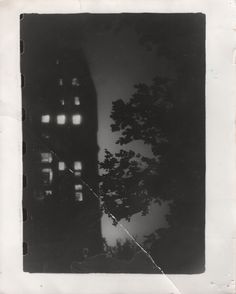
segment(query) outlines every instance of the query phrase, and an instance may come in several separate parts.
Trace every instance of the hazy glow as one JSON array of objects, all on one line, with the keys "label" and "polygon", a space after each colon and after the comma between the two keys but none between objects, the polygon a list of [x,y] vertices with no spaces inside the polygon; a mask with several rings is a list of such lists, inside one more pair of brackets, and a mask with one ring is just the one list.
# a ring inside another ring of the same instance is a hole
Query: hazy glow
[{"label": "hazy glow", "polygon": [[46,114],[47,115],[42,115],[41,118],[41,122],[44,123],[49,123],[50,121],[50,115]]},{"label": "hazy glow", "polygon": [[[155,50],[147,51],[145,47],[140,45],[138,36],[135,30],[123,29],[118,34],[114,34],[107,31],[102,36],[95,33],[90,36],[85,43],[86,55],[90,63],[90,67],[97,94],[98,104],[98,144],[100,148],[99,154],[99,161],[103,161],[104,157],[104,149],[106,148],[113,153],[120,151],[121,146],[115,143],[120,135],[118,132],[112,132],[110,126],[113,122],[110,116],[112,109],[112,102],[122,98],[125,102],[130,98],[135,91],[134,85],[141,82],[149,84],[156,75],[175,77],[173,66],[166,58],[157,56]],[[129,229],[132,234],[136,235],[140,238],[153,232],[158,228],[168,226],[164,216],[169,212],[168,204],[163,204],[161,207],[157,204],[150,204],[150,214],[142,217],[141,213],[134,215],[129,222],[121,221]],[[128,238],[123,230],[118,230],[119,226],[113,226],[111,221],[105,213],[102,218],[102,232],[108,243],[114,245],[117,238]],[[126,145],[122,145],[122,149],[134,151],[148,157],[152,157],[152,151],[149,145],[144,145],[142,141],[135,141]]]},{"label": "hazy glow", "polygon": [[[143,217],[141,213],[137,213],[132,216],[131,221],[128,221],[123,219],[119,222],[134,236],[136,236],[137,240],[142,243],[144,236],[152,233],[156,230],[163,227],[169,227],[165,216],[169,213],[169,202],[163,202],[162,205],[152,202],[149,208],[150,210],[148,214]],[[115,227],[112,222],[112,218],[111,220],[105,213],[102,218],[102,233],[106,238],[108,245],[114,246],[117,239],[125,239],[129,238],[124,230],[118,226]]]}]

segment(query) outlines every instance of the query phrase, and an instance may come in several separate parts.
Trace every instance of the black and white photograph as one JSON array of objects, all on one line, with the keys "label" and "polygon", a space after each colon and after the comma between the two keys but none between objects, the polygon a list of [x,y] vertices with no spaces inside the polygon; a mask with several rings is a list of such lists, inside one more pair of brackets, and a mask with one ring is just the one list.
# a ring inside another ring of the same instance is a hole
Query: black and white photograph
[{"label": "black and white photograph", "polygon": [[185,274],[199,274],[205,272],[205,13],[131,13],[97,14],[93,13],[69,14],[49,14],[23,13],[20,17],[20,63],[22,96],[23,162],[23,199],[22,203],[23,221],[23,271],[30,273],[72,273]]}]

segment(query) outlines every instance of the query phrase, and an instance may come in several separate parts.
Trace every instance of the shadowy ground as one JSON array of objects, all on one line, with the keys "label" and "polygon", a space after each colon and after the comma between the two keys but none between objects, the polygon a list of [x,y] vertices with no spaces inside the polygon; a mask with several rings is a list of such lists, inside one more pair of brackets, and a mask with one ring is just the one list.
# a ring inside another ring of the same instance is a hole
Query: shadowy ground
[{"label": "shadowy ground", "polygon": [[110,256],[106,254],[101,254],[94,256],[86,258],[85,260],[80,262],[76,261],[71,264],[71,271],[74,273],[89,273],[93,272],[100,273],[154,273],[161,273],[154,265],[148,257],[141,251],[136,253],[132,259],[128,261],[124,260],[119,260]]}]

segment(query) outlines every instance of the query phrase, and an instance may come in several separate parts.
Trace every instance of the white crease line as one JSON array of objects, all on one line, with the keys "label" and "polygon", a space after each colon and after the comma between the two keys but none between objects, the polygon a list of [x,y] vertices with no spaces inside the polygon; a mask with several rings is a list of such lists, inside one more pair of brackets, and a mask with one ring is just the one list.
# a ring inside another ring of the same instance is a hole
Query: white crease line
[{"label": "white crease line", "polygon": [[[142,246],[142,245],[137,242],[137,241],[122,224],[117,220],[115,216],[106,209],[105,204],[102,204],[103,208],[103,209],[108,211],[107,215],[113,219],[126,233],[135,243],[148,257],[151,261],[152,263],[155,267],[157,269],[165,276],[170,283],[176,290],[178,294],[182,294],[172,281],[156,263],[152,257]],[[80,180],[91,192],[96,198],[100,200],[100,196],[91,188],[89,184],[80,178]],[[50,149],[53,154],[59,159],[60,159],[58,155],[57,155],[55,151]],[[73,174],[74,174],[74,171],[70,168],[66,168]]]},{"label": "white crease line", "polygon": [[[144,253],[150,259],[152,263],[155,267],[157,269],[162,273],[176,290],[179,294],[181,294],[181,293],[175,285],[170,278],[167,277],[167,276],[161,268],[161,267],[158,266],[152,257],[142,246],[132,235],[116,218],[113,214],[109,212],[107,208],[106,209],[105,204],[102,204],[103,208],[103,209],[108,211],[107,215],[113,219],[126,233],[135,243]],[[89,184],[80,178],[80,180],[91,192],[96,198],[100,200],[100,196],[89,186]],[[69,171],[73,174],[74,174],[74,171],[72,169],[68,168]]]}]

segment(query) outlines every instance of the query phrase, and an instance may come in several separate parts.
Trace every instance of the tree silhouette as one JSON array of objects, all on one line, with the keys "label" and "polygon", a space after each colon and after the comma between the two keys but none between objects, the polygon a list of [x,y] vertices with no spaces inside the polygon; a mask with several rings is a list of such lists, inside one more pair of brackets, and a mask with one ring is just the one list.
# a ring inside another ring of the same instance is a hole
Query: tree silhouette
[{"label": "tree silhouette", "polygon": [[161,199],[165,199],[161,186],[164,186],[160,182],[162,170],[164,167],[164,159],[166,155],[168,147],[168,140],[167,136],[168,130],[168,120],[172,116],[173,108],[173,104],[170,98],[169,91],[171,81],[157,76],[150,87],[144,84],[135,85],[136,91],[130,100],[126,103],[122,100],[114,101],[111,116],[115,122],[112,125],[112,131],[121,131],[121,135],[116,144],[124,145],[136,140],[141,140],[152,147],[153,158],[145,157],[131,150],[127,151],[123,150],[114,154],[105,149],[105,157],[104,161],[100,163],[100,168],[104,170],[104,174],[101,177],[100,191],[109,211],[115,214],[118,219],[125,218],[129,220],[134,213],[141,212],[145,215],[148,211],[148,206],[152,200],[156,201],[160,203]]},{"label": "tree silhouette", "polygon": [[79,261],[73,261],[71,264],[71,272],[78,273],[93,272],[96,268],[96,272],[105,273],[160,273],[159,269],[157,269],[147,255],[142,252],[138,246],[131,240],[127,239],[123,241],[117,240],[115,245],[109,246],[104,238],[104,243],[105,247],[103,253],[93,256],[86,256],[83,260]]},{"label": "tree silhouette", "polygon": [[140,252],[140,250],[138,246],[130,239],[126,239],[123,241],[118,239],[117,241],[116,239],[116,244],[113,246],[106,246],[106,250],[105,252],[112,257],[117,259],[124,260],[131,260],[137,252]]},{"label": "tree silhouette", "polygon": [[[175,99],[174,90],[177,81],[156,77],[150,86],[141,83],[135,86],[136,91],[128,101],[118,100],[113,103],[111,117],[114,122],[111,126],[113,132],[121,132],[117,144],[124,145],[136,140],[140,140],[151,147],[153,158],[147,158],[131,150],[127,151],[123,150],[114,154],[105,149],[105,160],[99,164],[105,173],[101,177],[100,192],[109,211],[113,213],[118,220],[124,218],[129,220],[134,213],[140,212],[144,215],[148,213],[148,207],[152,201],[160,202],[164,200],[171,200],[170,207],[171,213],[167,218],[170,228],[158,230],[154,235],[147,237],[146,244],[151,243],[148,247],[156,258],[160,259],[158,252],[163,252],[162,248],[169,248],[170,254],[167,249],[162,255],[161,262],[163,266],[172,271],[179,270],[181,262],[176,258],[182,251],[183,261],[182,271],[186,271],[186,265],[192,262],[193,256],[197,256],[200,264],[202,264],[201,257],[203,246],[197,245],[202,239],[204,218],[204,167],[201,160],[205,153],[202,147],[203,142],[196,133],[194,117],[189,116],[188,110],[184,112],[179,106],[179,101]],[[176,240],[186,240],[179,241],[173,251],[173,244]],[[168,267],[166,262],[167,258],[170,262]],[[171,259],[168,255],[175,254]],[[185,256],[185,249],[189,256]],[[194,269],[199,271],[198,267]]]},{"label": "tree silhouette", "polygon": [[[123,145],[136,140],[140,140],[152,147],[153,157],[145,166],[146,158],[131,151],[125,151],[115,154],[111,154],[107,151],[105,160],[101,165],[105,172],[101,179],[101,187],[104,200],[119,219],[125,217],[129,219],[134,212],[141,211],[146,214],[151,200],[170,200],[170,214],[166,217],[170,228],[161,229],[146,237],[145,245],[149,248],[153,257],[162,268],[169,273],[195,273],[204,271],[204,233],[205,211],[205,91],[205,42],[205,16],[201,14],[174,14],[170,17],[164,14],[143,14],[130,17],[123,15],[117,26],[118,31],[129,25],[133,27],[139,36],[140,45],[156,52],[157,56],[163,55],[171,61],[176,73],[176,80],[172,81],[158,77],[154,79],[152,86],[142,84],[136,85],[136,91],[127,103],[121,100],[114,102],[111,116],[114,121],[112,128],[114,132],[119,131],[121,135],[117,143]],[[123,161],[132,168],[126,167],[125,177],[121,172]],[[113,203],[113,195],[117,201]]]}]

